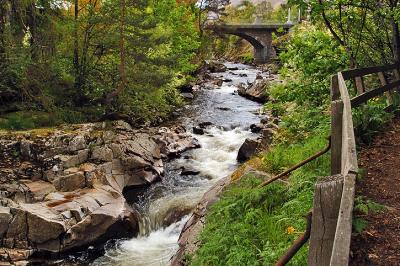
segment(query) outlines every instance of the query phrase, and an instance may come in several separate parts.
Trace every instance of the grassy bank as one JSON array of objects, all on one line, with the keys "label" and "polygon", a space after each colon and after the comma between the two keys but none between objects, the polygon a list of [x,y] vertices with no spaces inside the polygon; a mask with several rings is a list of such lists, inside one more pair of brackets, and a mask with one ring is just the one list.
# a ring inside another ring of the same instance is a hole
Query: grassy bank
[{"label": "grassy bank", "polygon": [[[295,239],[305,230],[306,223],[304,217],[312,209],[313,192],[314,184],[319,176],[329,175],[329,155],[325,155],[292,173],[286,182],[276,182],[261,189],[255,188],[262,180],[250,174],[245,175],[226,190],[223,194],[220,201],[213,206],[208,216],[206,226],[200,237],[202,245],[195,255],[189,258],[188,264],[193,265],[271,265],[277,261],[292,244]],[[275,173],[308,157],[324,147],[327,142],[325,134],[321,134],[311,137],[295,144],[281,144],[276,146],[269,152],[263,156],[261,168]],[[306,265],[307,247],[303,247],[292,260],[291,265]]]}]

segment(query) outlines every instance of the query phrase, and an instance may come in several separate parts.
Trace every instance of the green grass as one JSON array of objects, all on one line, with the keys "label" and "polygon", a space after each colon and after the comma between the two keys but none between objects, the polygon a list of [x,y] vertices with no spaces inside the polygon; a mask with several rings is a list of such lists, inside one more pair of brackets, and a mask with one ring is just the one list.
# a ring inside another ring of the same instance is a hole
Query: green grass
[{"label": "green grass", "polygon": [[[305,229],[306,223],[304,217],[312,208],[314,184],[319,176],[329,175],[329,156],[325,155],[291,174],[288,186],[278,181],[261,189],[254,189],[262,181],[251,175],[244,176],[240,181],[229,186],[221,196],[221,200],[211,207],[211,210],[207,217],[205,228],[200,236],[202,244],[196,254],[187,259],[189,265],[273,265],[285,252]],[[299,162],[325,147],[327,140],[322,133],[298,143],[290,145],[281,144],[276,146],[264,156],[264,167],[276,173]],[[289,265],[306,265],[307,257],[307,245],[298,252]],[[294,233],[288,233],[288,228],[294,228]]]},{"label": "green grass", "polygon": [[35,128],[40,127],[53,126],[59,123],[54,116],[50,114],[45,112],[29,111],[21,111],[19,112],[11,113],[4,116],[0,118],[0,128],[8,130],[22,130]]},{"label": "green grass", "polygon": [[25,130],[38,128],[51,127],[57,126],[64,123],[81,123],[86,121],[90,121],[90,117],[85,113],[78,111],[71,110],[65,109],[57,109],[52,112],[34,111],[20,111],[7,114],[0,117],[0,129],[7,130]]}]

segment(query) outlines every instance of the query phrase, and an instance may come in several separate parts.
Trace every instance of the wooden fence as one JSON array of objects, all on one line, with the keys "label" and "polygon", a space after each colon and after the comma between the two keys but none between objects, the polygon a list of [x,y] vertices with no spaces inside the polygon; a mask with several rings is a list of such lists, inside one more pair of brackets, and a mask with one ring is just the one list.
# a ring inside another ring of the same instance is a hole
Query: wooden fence
[{"label": "wooden fence", "polygon": [[[315,190],[312,223],[308,264],[312,266],[323,266],[328,265],[337,266],[348,265],[352,228],[352,218],[355,190],[355,182],[358,171],[358,166],[352,112],[352,108],[360,107],[372,98],[385,94],[389,108],[394,106],[396,100],[395,91],[400,89],[400,63],[390,65],[350,70],[341,72],[332,77],[331,94],[331,113],[331,176],[323,178],[315,184]],[[364,80],[367,75],[378,75],[381,87],[369,90],[365,87]],[[349,92],[346,85],[346,81],[353,81],[357,91],[357,97],[350,98]]]}]

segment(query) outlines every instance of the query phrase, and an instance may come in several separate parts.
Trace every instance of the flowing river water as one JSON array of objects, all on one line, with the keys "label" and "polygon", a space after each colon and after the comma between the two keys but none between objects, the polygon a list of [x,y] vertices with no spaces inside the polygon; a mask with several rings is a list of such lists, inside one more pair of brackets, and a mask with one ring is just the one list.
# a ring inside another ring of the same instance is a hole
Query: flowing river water
[{"label": "flowing river water", "polygon": [[[187,151],[179,158],[166,162],[166,172],[162,181],[152,186],[141,195],[134,204],[141,212],[140,234],[137,238],[114,241],[107,244],[105,254],[94,261],[92,265],[138,266],[163,265],[169,265],[170,258],[178,248],[177,242],[181,231],[188,218],[188,212],[193,209],[207,190],[218,180],[232,173],[237,167],[236,157],[239,148],[246,138],[258,137],[249,130],[249,125],[259,122],[260,118],[259,112],[261,105],[240,96],[236,93],[239,84],[253,82],[258,74],[262,74],[258,69],[242,64],[225,63],[229,70],[225,72],[211,74],[215,77],[225,80],[220,87],[213,89],[201,89],[195,92],[196,97],[185,109],[177,122],[189,129],[203,122],[209,122],[213,124],[205,130],[205,135],[194,135],[199,141],[201,148]],[[179,219],[168,226],[164,226],[166,217],[173,212],[182,214]],[[193,175],[181,175],[182,167],[192,170]]]}]

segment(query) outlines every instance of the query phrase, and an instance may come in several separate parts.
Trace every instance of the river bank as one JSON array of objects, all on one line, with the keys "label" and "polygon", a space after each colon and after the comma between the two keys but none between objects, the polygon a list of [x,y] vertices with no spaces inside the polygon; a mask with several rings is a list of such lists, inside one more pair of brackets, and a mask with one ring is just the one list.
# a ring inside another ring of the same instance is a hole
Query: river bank
[{"label": "river bank", "polygon": [[[87,246],[92,247],[97,243],[110,239],[139,236],[129,240],[109,241],[105,247],[105,255],[94,261],[93,265],[134,265],[168,264],[169,258],[177,248],[177,237],[189,214],[206,191],[216,182],[233,171],[238,165],[236,159],[239,148],[246,139],[255,140],[258,135],[251,132],[250,126],[258,124],[265,115],[259,112],[260,104],[241,97],[236,92],[240,86],[250,87],[249,83],[268,78],[268,73],[244,65],[227,63],[222,72],[212,70],[204,80],[183,97],[193,100],[179,113],[174,126],[162,127],[148,131],[132,129],[122,121],[104,125],[94,124],[78,126],[73,130],[68,128],[55,132],[48,132],[22,133],[5,146],[11,147],[7,153],[2,153],[5,161],[10,163],[1,168],[15,175],[15,186],[7,187],[3,185],[2,190],[25,191],[3,196],[8,203],[3,205],[4,217],[10,225],[3,233],[4,259],[10,261],[14,259],[25,260],[35,253],[44,253],[60,254]],[[48,229],[49,235],[37,237],[31,227],[43,232],[49,225],[56,225],[57,230]],[[87,261],[87,252],[73,256],[72,262]],[[24,168],[26,176],[16,173],[27,161],[32,164],[26,169],[38,169],[30,172]],[[17,236],[12,234],[13,227],[26,229]],[[103,195],[104,203],[96,198],[100,190]],[[18,153],[15,159],[10,161],[13,151]],[[12,243],[6,239],[20,239]],[[114,200],[120,202],[117,209]],[[192,148],[199,149],[183,152]],[[98,173],[94,179],[93,172]],[[122,152],[117,148],[122,146]],[[130,188],[144,188],[139,190]]]}]

